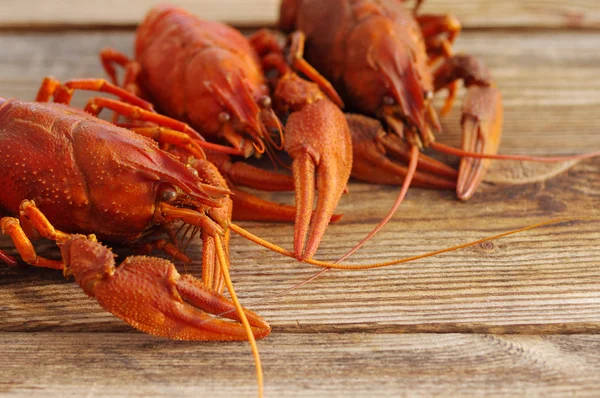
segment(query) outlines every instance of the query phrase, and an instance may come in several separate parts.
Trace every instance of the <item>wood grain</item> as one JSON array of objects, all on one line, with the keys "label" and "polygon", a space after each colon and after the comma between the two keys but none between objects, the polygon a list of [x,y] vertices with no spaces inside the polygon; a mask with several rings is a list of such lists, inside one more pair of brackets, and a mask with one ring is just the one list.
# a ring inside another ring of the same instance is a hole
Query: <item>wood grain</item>
[{"label": "wood grain", "polygon": [[[588,335],[562,336],[534,336],[435,334],[378,335],[357,333],[342,334],[327,333],[314,335],[298,334],[279,334],[259,343],[265,367],[266,396],[275,397],[422,396],[573,396],[599,391],[600,336]],[[128,397],[169,397],[176,396],[253,397],[256,390],[253,365],[246,344],[192,343],[166,341],[138,334],[86,333],[19,334],[0,333],[0,339],[3,349],[3,359],[0,363],[0,394],[16,397],[61,396]],[[35,351],[35,361],[30,360]]]},{"label": "wood grain", "polygon": [[[552,0],[548,1],[536,0],[508,1],[484,0],[427,0],[421,12],[441,14],[451,13],[457,16],[466,28],[522,27],[577,28],[600,28],[600,9],[596,0],[578,0],[572,1]],[[160,2],[156,0],[131,0],[125,3],[118,0],[105,0],[100,4],[90,0],[41,1],[37,0],[4,0],[0,17],[0,28],[15,28],[81,26],[136,26],[152,6]],[[169,3],[181,6],[203,18],[220,20],[238,25],[253,26],[274,25],[278,17],[279,0],[173,0]]]}]

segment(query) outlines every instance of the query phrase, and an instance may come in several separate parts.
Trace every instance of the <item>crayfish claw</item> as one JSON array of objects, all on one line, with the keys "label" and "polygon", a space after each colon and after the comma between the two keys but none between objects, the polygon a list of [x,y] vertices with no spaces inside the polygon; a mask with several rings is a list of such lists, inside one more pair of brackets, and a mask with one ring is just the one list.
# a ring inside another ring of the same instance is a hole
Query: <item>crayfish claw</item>
[{"label": "crayfish claw", "polygon": [[[187,310],[182,315],[204,332],[208,332],[213,333],[219,336],[218,340],[247,340],[247,334],[241,323],[241,319],[235,308],[234,304],[229,300],[204,286],[202,282],[190,275],[183,275],[178,280],[176,285],[177,291],[181,297],[188,305]],[[267,322],[258,315],[250,310],[244,309],[244,313],[251,326],[251,329],[255,338],[261,338],[265,337],[269,334],[271,329]],[[235,323],[216,319],[214,316],[218,316],[236,321]],[[199,311],[203,317],[196,316]]]},{"label": "crayfish claw", "polygon": [[[464,103],[462,120],[463,142],[462,147],[464,151],[486,154],[496,154],[499,148],[502,129],[503,113],[501,94],[497,88],[490,86],[472,86],[468,88],[466,99]],[[468,200],[473,194],[483,179],[484,175],[491,163],[492,159],[482,159],[470,157],[463,157],[460,163],[458,180],[456,189],[458,198],[462,200]]]},{"label": "crayfish claw", "polygon": [[[326,146],[319,149],[318,157],[304,147],[287,150],[294,159],[292,166],[296,187],[295,191],[296,211],[294,238],[294,250],[296,258],[300,260],[311,258],[315,253],[342,195],[345,191],[351,168],[351,153],[345,154],[336,150],[328,150]],[[351,152],[351,146],[349,142],[344,144],[340,144],[337,149],[347,148]],[[313,204],[317,195],[316,206],[313,215]],[[340,143],[344,141],[340,138]]]},{"label": "crayfish claw", "polygon": [[[181,276],[170,261],[164,259],[144,256],[128,256],[119,267],[115,267],[113,254],[108,248],[81,235],[74,235],[65,241],[58,242],[64,261],[69,272],[88,295],[95,298],[102,307],[136,328],[150,334],[180,340],[247,340],[248,336],[232,303],[191,276]],[[243,310],[251,323],[253,335],[258,338],[268,335],[270,328],[259,316],[247,310]],[[223,313],[224,317],[238,321],[234,322],[217,319]]]},{"label": "crayfish claw", "polygon": [[[293,159],[292,168],[295,186],[296,218],[294,236],[294,250],[296,258],[300,260],[309,258],[314,255],[345,189],[349,178],[352,166],[352,143],[347,123],[340,109],[333,102],[323,99],[305,105],[302,109],[292,113],[287,120],[285,149]],[[313,216],[313,206],[316,190],[318,190],[316,207]]]},{"label": "crayfish claw", "polygon": [[[395,134],[387,134],[380,122],[375,119],[360,115],[352,114],[345,114],[352,135],[353,159],[352,176],[360,180],[378,184],[399,185],[403,183],[408,171],[407,165],[410,161],[410,146]],[[412,180],[412,186],[440,189],[456,189],[457,171],[446,165],[432,158],[421,154],[418,160],[418,168]]]}]

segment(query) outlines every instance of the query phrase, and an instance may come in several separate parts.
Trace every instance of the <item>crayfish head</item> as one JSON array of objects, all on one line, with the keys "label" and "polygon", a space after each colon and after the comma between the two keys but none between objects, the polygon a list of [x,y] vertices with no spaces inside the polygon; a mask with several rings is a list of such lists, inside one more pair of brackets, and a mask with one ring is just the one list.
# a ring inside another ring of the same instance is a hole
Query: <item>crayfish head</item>
[{"label": "crayfish head", "polygon": [[410,24],[417,24],[411,19],[406,20],[407,26],[400,26],[384,16],[371,16],[361,23],[349,37],[347,47],[353,49],[348,51],[348,57],[346,61],[349,66],[344,76],[345,89],[354,107],[387,122],[389,128],[399,135],[407,138],[414,137],[415,142],[426,145],[433,140],[431,117],[431,101],[433,90],[433,77],[427,62],[427,55],[419,28]]},{"label": "crayfish head", "polygon": [[159,203],[158,208],[163,204],[182,209],[188,209],[193,211],[205,213],[222,228],[226,229],[231,221],[232,207],[232,202],[229,196],[230,192],[225,179],[220,173],[217,167],[210,160],[193,158],[185,159],[180,159],[185,162],[187,167],[200,183],[210,187],[216,192],[220,192],[221,195],[212,197],[213,204],[207,205],[204,201],[200,200],[194,192],[169,183],[164,183],[159,186],[157,190],[156,198]]},{"label": "crayfish head", "polygon": [[220,136],[228,141],[235,147],[242,150],[246,157],[254,155],[259,156],[264,153],[272,140],[271,135],[272,130],[281,131],[279,120],[271,108],[272,101],[268,94],[268,88],[262,79],[259,84],[240,68],[226,68],[224,66],[212,71],[212,76],[203,83],[208,92],[219,105],[221,110],[218,116],[218,121],[221,125],[220,130]]},{"label": "crayfish head", "polygon": [[381,94],[378,114],[380,118],[387,121],[389,127],[395,132],[409,140],[413,140],[421,146],[421,144],[427,145],[435,139],[431,130],[432,112],[434,112],[431,102],[433,95],[433,90],[430,79],[424,78],[430,72],[422,66],[415,57],[414,52],[405,47],[401,51],[393,49],[395,41],[387,37],[383,39],[379,48],[380,54],[378,61],[378,66],[386,83],[386,91]]}]

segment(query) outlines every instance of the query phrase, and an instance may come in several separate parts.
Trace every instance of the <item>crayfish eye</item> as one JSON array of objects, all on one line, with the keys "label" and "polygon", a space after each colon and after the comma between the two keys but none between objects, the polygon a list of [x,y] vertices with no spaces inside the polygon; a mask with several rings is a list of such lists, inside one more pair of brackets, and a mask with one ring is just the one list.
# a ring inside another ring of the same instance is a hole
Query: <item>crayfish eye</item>
[{"label": "crayfish eye", "polygon": [[229,113],[225,112],[221,112],[218,116],[219,121],[223,124],[224,124],[230,121],[231,120],[231,116]]},{"label": "crayfish eye", "polygon": [[186,165],[188,170],[197,177],[199,177],[199,174],[197,170],[190,165],[188,165],[190,164]]},{"label": "crayfish eye", "polygon": [[270,97],[266,95],[264,95],[259,98],[257,102],[260,107],[264,109],[269,108],[271,107],[272,101]]},{"label": "crayfish eye", "polygon": [[172,203],[176,201],[178,197],[177,191],[171,186],[166,186],[161,190],[160,194],[161,200],[168,203]]},{"label": "crayfish eye", "polygon": [[427,100],[431,100],[433,97],[433,92],[430,90],[428,90],[424,92],[424,98]]},{"label": "crayfish eye", "polygon": [[395,105],[396,103],[395,99],[392,96],[388,95],[384,95],[382,99],[383,104],[389,106]]}]

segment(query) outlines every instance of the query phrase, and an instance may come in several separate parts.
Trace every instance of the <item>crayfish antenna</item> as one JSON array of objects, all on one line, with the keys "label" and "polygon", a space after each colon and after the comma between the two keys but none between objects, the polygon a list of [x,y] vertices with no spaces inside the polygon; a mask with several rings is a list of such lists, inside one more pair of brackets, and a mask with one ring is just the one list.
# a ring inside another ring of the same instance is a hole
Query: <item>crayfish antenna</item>
[{"label": "crayfish antenna", "polygon": [[[393,216],[404,199],[410,186],[416,171],[418,160],[419,150],[417,146],[413,146],[411,149],[411,153],[409,167],[403,184],[396,200],[390,209],[388,213],[372,231],[356,245],[333,263],[338,264],[352,255],[371,239],[374,235],[386,225]],[[299,287],[309,283],[329,271],[332,268],[326,268],[300,283],[278,293],[277,296],[284,294]]]},{"label": "crayfish antenna", "polygon": [[403,184],[397,198],[388,213],[372,231],[355,246],[336,261],[338,263],[346,259],[358,250],[389,222],[403,201],[408,191],[416,171],[419,155],[419,148],[416,146],[412,146],[409,167]]},{"label": "crayfish antenna", "polygon": [[587,153],[571,155],[557,156],[540,156],[524,155],[502,154],[490,154],[475,152],[471,152],[452,147],[438,142],[431,143],[431,148],[439,152],[462,157],[466,157],[484,159],[505,160],[528,161],[546,163],[556,163],[569,161],[590,159],[600,157],[600,151],[596,151]]},{"label": "crayfish antenna", "polygon": [[[549,220],[505,232],[477,240],[446,248],[441,249],[427,253],[390,261],[363,265],[353,265],[341,264],[317,260],[310,258],[301,262],[319,267],[343,270],[363,270],[387,267],[410,262],[465,248],[508,236],[545,226],[567,222],[588,220],[589,221],[599,221],[600,217],[587,216],[581,217],[568,217]],[[239,235],[265,248],[291,258],[296,258],[293,252],[280,247],[257,236],[251,233],[232,222],[230,229]]]},{"label": "crayfish antenna", "polygon": [[545,163],[555,163],[578,160],[582,160],[600,157],[600,151],[582,154],[559,156],[545,156],[515,155],[480,152],[477,150],[486,145],[476,136],[480,136],[478,131],[479,125],[477,121],[470,119],[465,122],[463,129],[464,133],[463,138],[466,143],[471,143],[471,145],[467,145],[467,149],[472,149],[473,151],[455,148],[436,142],[431,143],[431,148],[439,152],[462,157],[461,162],[461,171],[467,171],[460,175],[457,185],[457,195],[462,200],[467,200],[473,195],[476,188],[483,179],[483,175],[492,160],[506,160],[529,161]]},{"label": "crayfish antenna", "polygon": [[218,235],[215,237],[216,241],[217,253],[221,266],[221,270],[225,280],[226,285],[241,321],[246,331],[247,335],[255,361],[256,371],[258,386],[258,396],[263,398],[264,392],[264,380],[262,366],[258,349],[254,336],[254,332],[250,323],[246,315],[246,310],[241,305],[238,300],[230,277],[228,268],[226,265],[226,257],[222,246],[220,237]]}]

